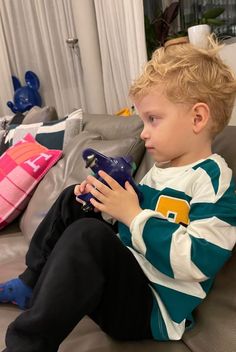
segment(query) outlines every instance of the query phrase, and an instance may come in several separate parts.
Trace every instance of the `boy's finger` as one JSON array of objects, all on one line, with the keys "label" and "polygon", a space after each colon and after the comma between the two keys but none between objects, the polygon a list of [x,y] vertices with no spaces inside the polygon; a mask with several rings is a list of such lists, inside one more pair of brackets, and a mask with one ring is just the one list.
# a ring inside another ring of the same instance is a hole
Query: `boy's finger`
[{"label": "boy's finger", "polygon": [[131,184],[127,181],[125,183],[125,188],[126,190],[131,192],[132,193],[136,193],[134,189]]},{"label": "boy's finger", "polygon": [[111,188],[113,189],[118,186],[119,187],[121,187],[119,183],[113,178],[105,172],[102,170],[101,169],[98,173],[100,177],[102,177]]},{"label": "boy's finger", "polygon": [[80,185],[76,185],[74,188],[74,194],[76,195],[80,193]]}]

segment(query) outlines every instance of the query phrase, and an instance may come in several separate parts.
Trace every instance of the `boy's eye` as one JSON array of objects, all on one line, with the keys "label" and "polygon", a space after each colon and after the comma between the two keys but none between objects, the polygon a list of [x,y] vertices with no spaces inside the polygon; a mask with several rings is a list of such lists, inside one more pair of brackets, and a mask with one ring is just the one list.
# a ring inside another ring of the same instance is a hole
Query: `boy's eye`
[{"label": "boy's eye", "polygon": [[150,120],[148,121],[152,123],[155,122],[158,118],[158,117],[150,115],[148,118]]},{"label": "boy's eye", "polygon": [[150,122],[153,122],[154,120],[154,116],[149,116],[148,118]]}]

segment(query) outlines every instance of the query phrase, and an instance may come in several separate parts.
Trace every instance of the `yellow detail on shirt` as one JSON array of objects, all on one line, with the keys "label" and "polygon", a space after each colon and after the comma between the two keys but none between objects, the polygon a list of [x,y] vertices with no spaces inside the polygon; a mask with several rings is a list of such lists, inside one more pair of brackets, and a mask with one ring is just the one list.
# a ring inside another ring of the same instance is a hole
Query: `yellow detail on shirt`
[{"label": "yellow detail on shirt", "polygon": [[179,224],[180,223],[187,225],[189,224],[189,211],[190,207],[188,202],[185,200],[168,196],[162,195],[161,195],[158,200],[155,210],[159,212],[169,220],[169,221],[174,222]]}]

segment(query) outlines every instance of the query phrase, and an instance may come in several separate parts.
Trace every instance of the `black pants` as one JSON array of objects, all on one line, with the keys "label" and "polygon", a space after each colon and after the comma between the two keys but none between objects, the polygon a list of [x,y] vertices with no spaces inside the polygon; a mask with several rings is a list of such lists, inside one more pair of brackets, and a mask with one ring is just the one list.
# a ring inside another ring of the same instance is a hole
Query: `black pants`
[{"label": "black pants", "polygon": [[32,298],[29,309],[25,311],[9,326],[6,337],[7,352],[52,352],[57,351],[60,344],[82,318],[86,315],[90,316],[103,330],[116,339],[127,340],[135,340],[151,338],[150,323],[150,317],[152,306],[152,296],[148,281],[131,252],[122,243],[116,235],[116,228],[105,223],[98,212],[84,213],[75,198],[73,191],[74,187],[70,187],[64,190],[36,231],[33,237],[26,257],[27,269],[20,276],[23,281],[34,288]]}]

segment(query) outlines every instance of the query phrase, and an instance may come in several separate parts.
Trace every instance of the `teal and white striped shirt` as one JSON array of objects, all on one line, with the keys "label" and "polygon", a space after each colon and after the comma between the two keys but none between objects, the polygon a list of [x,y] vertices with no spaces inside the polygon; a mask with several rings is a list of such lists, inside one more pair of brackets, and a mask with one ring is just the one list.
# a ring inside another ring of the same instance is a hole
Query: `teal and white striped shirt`
[{"label": "teal and white striped shirt", "polygon": [[223,158],[215,153],[208,158],[193,164],[180,167],[159,168],[155,164],[141,182],[139,186],[143,194],[143,200],[141,204],[143,211],[133,219],[129,230],[124,224],[119,223],[119,234],[122,241],[132,252],[149,280],[154,299],[151,321],[151,326],[153,337],[158,340],[177,340],[181,338],[187,325],[192,322],[192,312],[206,296],[217,273],[229,257],[236,241],[236,203],[235,186],[232,180],[232,173]]}]

